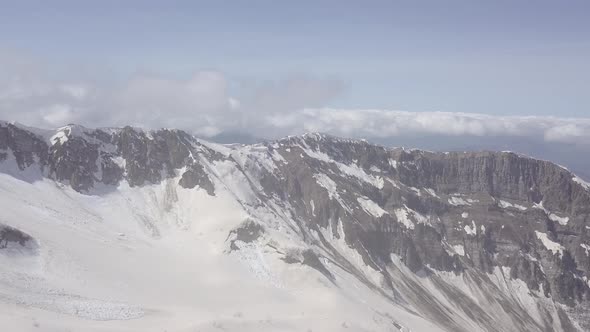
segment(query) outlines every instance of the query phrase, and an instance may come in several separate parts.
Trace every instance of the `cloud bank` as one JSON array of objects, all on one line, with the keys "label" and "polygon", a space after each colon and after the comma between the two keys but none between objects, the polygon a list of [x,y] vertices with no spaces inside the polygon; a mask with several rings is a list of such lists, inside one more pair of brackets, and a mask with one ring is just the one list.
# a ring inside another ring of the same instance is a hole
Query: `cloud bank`
[{"label": "cloud bank", "polygon": [[289,114],[276,114],[268,118],[269,126],[275,128],[282,128],[287,132],[310,131],[320,131],[342,136],[369,137],[386,137],[431,135],[454,136],[510,136],[535,138],[550,142],[590,144],[590,119],[529,116],[499,116],[470,113],[432,112],[415,112],[384,110],[359,110],[324,108],[317,109],[305,109]]},{"label": "cloud bank", "polygon": [[58,79],[25,62],[7,64],[0,69],[0,119],[46,128],[54,128],[70,123],[77,123],[93,127],[102,127],[130,125],[148,128],[180,128],[200,136],[209,137],[225,132],[239,132],[265,138],[271,138],[308,132],[323,132],[341,136],[363,138],[432,135],[455,136],[496,136],[527,137],[542,141],[590,145],[590,119],[528,116],[500,116],[466,113],[436,112],[414,112],[372,109],[341,109],[324,107],[344,93],[345,87],[339,79],[296,75],[268,81],[231,79],[217,70],[198,71],[185,78],[173,78],[160,75],[137,74],[123,80],[104,82],[78,78]]},{"label": "cloud bank", "polygon": [[293,75],[272,80],[244,79],[229,80],[222,72],[211,70],[197,71],[183,78],[141,73],[119,80],[100,81],[52,75],[42,70],[37,64],[0,58],[0,119],[20,122],[27,125],[53,129],[69,123],[77,123],[93,127],[104,127],[129,125],[148,128],[180,128],[198,135],[209,137],[226,131],[256,132],[258,136],[266,136],[260,133],[271,129],[267,120],[277,114],[288,114],[307,107],[320,107],[340,95],[345,86],[337,79],[298,75]]}]

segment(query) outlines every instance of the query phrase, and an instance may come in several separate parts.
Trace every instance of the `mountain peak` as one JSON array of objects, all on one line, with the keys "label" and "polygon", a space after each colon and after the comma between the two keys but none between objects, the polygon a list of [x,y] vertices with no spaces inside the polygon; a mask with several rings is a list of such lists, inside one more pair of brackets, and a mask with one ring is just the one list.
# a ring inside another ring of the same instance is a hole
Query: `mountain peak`
[{"label": "mountain peak", "polygon": [[[590,316],[580,308],[590,307],[590,238],[590,186],[562,167],[549,162],[501,152],[462,152],[442,153],[386,148],[360,140],[340,138],[320,133],[309,133],[254,145],[219,145],[196,139],[183,131],[166,129],[148,130],[134,128],[92,129],[71,124],[56,130],[48,141],[21,127],[0,123],[0,180],[9,184],[0,193],[1,201],[16,201],[36,218],[8,218],[12,225],[25,225],[34,230],[48,223],[59,228],[71,221],[89,223],[78,228],[89,233],[105,224],[126,231],[137,229],[143,238],[132,246],[140,252],[147,242],[155,248],[176,243],[176,235],[199,229],[210,243],[217,251],[246,263],[263,282],[278,289],[293,279],[280,279],[271,269],[301,273],[296,280],[321,280],[321,285],[354,300],[353,289],[367,296],[378,296],[386,312],[411,313],[423,321],[436,322],[441,331],[465,331],[479,325],[484,330],[521,331],[543,330],[576,331],[568,326],[590,327]],[[28,232],[0,226],[36,245],[26,255],[48,254],[46,232]],[[43,215],[30,208],[31,200],[12,193],[25,191],[27,196],[50,200],[37,203],[52,212]],[[441,318],[440,312],[448,312],[461,320]],[[365,328],[365,330],[390,330],[390,326]],[[104,201],[116,204],[117,208],[103,208]],[[52,207],[53,198],[67,203]],[[68,218],[71,209],[82,215]],[[41,226],[26,223],[43,219]],[[89,238],[103,238],[102,232]],[[117,243],[128,241],[125,235]]]}]

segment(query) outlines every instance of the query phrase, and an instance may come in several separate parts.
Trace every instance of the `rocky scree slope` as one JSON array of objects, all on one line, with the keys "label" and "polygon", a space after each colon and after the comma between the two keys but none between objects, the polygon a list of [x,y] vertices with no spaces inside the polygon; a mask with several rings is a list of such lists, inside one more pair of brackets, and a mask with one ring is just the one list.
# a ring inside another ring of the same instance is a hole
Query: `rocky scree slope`
[{"label": "rocky scree slope", "polygon": [[[255,200],[242,203],[251,211],[252,219],[228,234],[227,254],[238,254],[250,245],[276,249],[287,264],[302,264],[313,268],[337,288],[339,283],[335,270],[346,271],[391,302],[434,322],[447,331],[468,331],[478,329],[489,331],[577,331],[590,329],[590,186],[561,166],[508,152],[440,153],[375,146],[363,141],[342,139],[320,134],[308,134],[255,145],[221,146],[197,139],[180,130],[145,131],[129,127],[112,129],[90,129],[75,125],[66,126],[54,132],[34,129],[8,123],[0,123],[0,164],[13,160],[18,169],[9,170],[13,176],[32,181],[42,177],[70,186],[78,192],[92,194],[113,190],[124,181],[131,187],[140,187],[178,177],[177,186],[205,191],[215,197],[218,184],[230,186],[236,174],[255,195]],[[301,243],[296,250],[280,245],[281,232]],[[262,209],[276,216],[271,224],[256,215]],[[18,231],[5,228],[0,243],[11,241],[8,237]],[[232,171],[221,174],[214,165],[230,166]],[[152,236],[158,236],[157,226],[149,225]]]}]

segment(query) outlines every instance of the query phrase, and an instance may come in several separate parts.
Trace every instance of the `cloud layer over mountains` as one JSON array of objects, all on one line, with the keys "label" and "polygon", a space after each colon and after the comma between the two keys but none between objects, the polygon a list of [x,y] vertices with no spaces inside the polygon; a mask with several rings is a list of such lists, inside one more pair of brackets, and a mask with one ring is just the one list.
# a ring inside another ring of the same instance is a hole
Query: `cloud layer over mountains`
[{"label": "cloud layer over mountains", "polygon": [[417,112],[378,110],[344,110],[324,108],[322,109],[305,109],[286,115],[277,114],[269,118],[270,127],[286,128],[290,131],[318,131],[332,133],[343,136],[386,137],[424,135],[461,136],[517,136],[536,138],[540,137],[547,142],[577,143],[590,144],[590,119],[583,119],[525,116],[498,116],[470,113],[430,112]]},{"label": "cloud layer over mountains", "polygon": [[93,127],[131,125],[149,128],[169,127],[180,128],[201,136],[210,137],[225,132],[238,132],[266,138],[271,138],[311,131],[325,132],[341,136],[386,138],[422,135],[453,136],[501,136],[524,137],[546,142],[590,144],[590,119],[530,116],[504,116],[469,113],[435,112],[414,112],[377,109],[339,109],[325,107],[342,95],[346,88],[342,81],[331,77],[292,76],[270,81],[229,78],[218,70],[199,71],[183,78],[141,73],[120,80],[68,79],[63,75],[56,75],[24,60],[0,59],[6,66],[0,67],[0,118],[39,127],[54,128],[70,123],[77,123]]}]

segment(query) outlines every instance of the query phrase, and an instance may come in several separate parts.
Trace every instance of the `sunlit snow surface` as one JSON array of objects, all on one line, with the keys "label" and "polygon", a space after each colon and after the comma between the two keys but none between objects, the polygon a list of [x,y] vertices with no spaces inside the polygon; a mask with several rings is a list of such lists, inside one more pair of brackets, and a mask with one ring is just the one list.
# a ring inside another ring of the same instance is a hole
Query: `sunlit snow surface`
[{"label": "sunlit snow surface", "polygon": [[550,251],[554,254],[558,254],[560,257],[563,253],[564,247],[560,244],[551,240],[546,233],[535,231],[535,233],[537,237],[542,243],[546,249]]},{"label": "sunlit snow surface", "polygon": [[578,177],[574,177],[572,180],[577,183],[579,184],[587,190],[590,190],[590,183],[587,182]]},{"label": "sunlit snow surface", "polygon": [[[228,253],[226,240],[230,231],[255,213],[272,225],[274,216],[268,211],[249,210],[242,203],[253,197],[231,165],[217,165],[218,174],[225,182],[217,180],[215,198],[200,189],[188,190],[175,185],[179,179],[170,179],[160,184],[133,188],[123,184],[118,187],[102,187],[87,195],[79,194],[67,186],[29,176],[22,180],[0,172],[0,222],[19,229],[35,238],[40,246],[39,254],[31,256],[0,255],[0,326],[7,331],[168,331],[395,331],[389,316],[398,317],[403,331],[438,331],[435,325],[400,307],[393,306],[358,280],[335,266],[330,267],[340,287],[337,287],[316,271],[303,265],[287,265],[272,250],[252,244],[236,253]],[[347,248],[355,262],[363,262],[354,250]],[[286,235],[280,242],[297,246]]]},{"label": "sunlit snow surface", "polygon": [[527,207],[521,205],[508,202],[503,200],[499,200],[499,206],[503,208],[513,208],[517,209],[521,211],[526,211],[527,209]]}]

